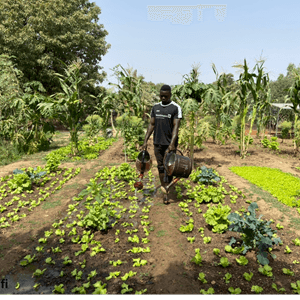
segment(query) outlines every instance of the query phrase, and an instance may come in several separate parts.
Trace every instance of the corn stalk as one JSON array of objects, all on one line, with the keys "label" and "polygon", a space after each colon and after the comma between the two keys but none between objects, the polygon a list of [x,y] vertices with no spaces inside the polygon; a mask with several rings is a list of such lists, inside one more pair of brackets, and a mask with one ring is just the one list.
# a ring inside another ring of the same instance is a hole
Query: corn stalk
[{"label": "corn stalk", "polygon": [[[256,116],[257,108],[260,107],[260,110],[268,110],[270,103],[270,97],[269,78],[268,74],[264,74],[263,67],[264,60],[259,61],[261,65],[256,64],[252,72],[254,72],[257,67],[258,72],[258,76],[257,74],[248,72],[248,67],[245,58],[244,65],[235,65],[232,67],[243,68],[244,72],[240,76],[238,81],[241,88],[237,93],[241,101],[241,128],[240,147],[239,145],[241,159],[244,159],[247,153],[253,125]],[[248,138],[246,145],[245,144],[245,121],[248,110],[251,104],[253,104],[253,111],[252,111],[250,128]],[[249,104],[247,100],[250,93],[253,99]],[[256,78],[256,83],[254,82],[254,78]]]}]

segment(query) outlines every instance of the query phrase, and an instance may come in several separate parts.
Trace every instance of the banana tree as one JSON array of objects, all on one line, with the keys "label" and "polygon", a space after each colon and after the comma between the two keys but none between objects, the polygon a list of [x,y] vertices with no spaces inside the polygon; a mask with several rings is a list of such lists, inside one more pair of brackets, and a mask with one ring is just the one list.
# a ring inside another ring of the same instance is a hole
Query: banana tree
[{"label": "banana tree", "polygon": [[82,62],[79,60],[76,62],[74,62],[65,69],[66,75],[62,75],[58,73],[54,73],[58,78],[60,82],[63,93],[58,93],[50,96],[51,100],[47,103],[42,103],[38,105],[44,112],[48,114],[47,117],[51,119],[58,119],[70,130],[72,151],[73,155],[76,155],[75,150],[72,145],[75,144],[76,151],[79,153],[78,145],[78,141],[79,121],[81,119],[86,115],[83,109],[82,99],[80,99],[79,88],[78,86],[82,79],[80,75],[80,70],[82,66]]},{"label": "banana tree", "polygon": [[[240,99],[241,103],[240,110],[242,118],[241,119],[241,129],[240,146],[240,151],[241,159],[244,159],[247,153],[253,125],[258,107],[262,110],[268,111],[269,107],[270,99],[271,95],[269,85],[269,78],[268,74],[264,73],[263,69],[264,59],[258,62],[253,69],[254,72],[257,67],[258,74],[253,73],[249,73],[247,64],[244,58],[244,65],[234,65],[233,67],[239,68],[243,68],[244,72],[240,76],[238,82],[241,88],[237,93]],[[253,108],[249,133],[247,143],[245,146],[245,119],[249,108],[251,104],[252,104]],[[248,97],[251,93],[253,103],[248,103]],[[254,78],[256,78],[256,82],[254,82]],[[259,62],[261,64],[259,67]]]},{"label": "banana tree", "polygon": [[112,111],[115,110],[119,112],[121,111],[119,105],[119,101],[117,93],[109,92],[106,96],[102,97],[102,95],[98,95],[99,98],[102,98],[98,105],[96,107],[96,111],[92,112],[94,113],[98,113],[101,118],[103,119],[102,130],[105,132],[108,126],[109,117],[110,119],[111,117],[111,122],[114,134],[116,133],[116,130],[113,123]]}]

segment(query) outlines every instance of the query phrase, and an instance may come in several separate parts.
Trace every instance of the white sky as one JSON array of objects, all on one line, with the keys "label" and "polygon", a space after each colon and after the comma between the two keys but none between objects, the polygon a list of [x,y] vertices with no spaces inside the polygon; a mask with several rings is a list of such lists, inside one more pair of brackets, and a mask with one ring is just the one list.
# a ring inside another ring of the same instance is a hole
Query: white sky
[{"label": "white sky", "polygon": [[[99,64],[109,74],[103,84],[107,88],[109,82],[117,83],[117,80],[110,69],[120,63],[124,68],[132,67],[137,70],[138,75],[142,74],[147,81],[172,85],[183,83],[183,75],[190,72],[194,64],[200,65],[200,73],[199,80],[204,83],[212,83],[216,78],[210,63],[215,63],[218,72],[232,73],[235,79],[238,79],[238,69],[232,67],[236,62],[243,63],[245,57],[251,71],[261,55],[265,60],[265,71],[269,72],[270,80],[276,80],[280,73],[286,75],[286,70],[289,63],[294,63],[298,68],[300,61],[300,39],[299,35],[300,23],[299,13],[300,9],[300,1],[256,0],[247,1],[227,0],[214,1],[208,0],[204,2],[193,0],[188,1],[168,0],[162,1],[129,0],[125,1],[117,0],[108,1],[100,0],[91,1],[101,7],[100,22],[109,33],[106,37],[106,41],[112,45]],[[191,9],[192,17],[188,21],[188,17],[180,17],[178,13],[173,14],[178,20],[182,20],[182,24],[174,24],[169,20],[163,20],[163,15],[156,12],[151,17],[148,13],[148,6],[166,6],[178,9],[184,5],[194,5],[225,5],[225,17],[215,17],[215,7],[202,9],[202,21],[198,20],[197,9]],[[162,20],[158,21],[154,19],[160,16]]]}]

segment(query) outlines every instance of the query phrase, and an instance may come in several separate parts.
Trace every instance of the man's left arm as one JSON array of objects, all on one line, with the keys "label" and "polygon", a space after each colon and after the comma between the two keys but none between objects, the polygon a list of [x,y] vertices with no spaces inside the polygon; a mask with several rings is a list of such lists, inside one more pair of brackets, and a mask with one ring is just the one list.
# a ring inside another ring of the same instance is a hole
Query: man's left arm
[{"label": "man's left arm", "polygon": [[172,137],[169,147],[169,151],[175,150],[175,143],[176,139],[178,136],[178,134],[180,122],[181,119],[174,119],[173,122],[173,126]]}]

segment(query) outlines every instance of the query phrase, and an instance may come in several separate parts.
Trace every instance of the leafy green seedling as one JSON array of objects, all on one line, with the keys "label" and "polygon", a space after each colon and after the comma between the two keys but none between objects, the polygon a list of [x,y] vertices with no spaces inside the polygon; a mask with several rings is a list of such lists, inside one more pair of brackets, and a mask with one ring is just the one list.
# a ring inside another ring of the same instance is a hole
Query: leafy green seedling
[{"label": "leafy green seedling", "polygon": [[296,240],[292,240],[292,241],[296,246],[300,246],[300,239],[298,238],[294,239]]},{"label": "leafy green seedling", "polygon": [[214,247],[213,252],[216,256],[219,256],[220,254],[220,249],[216,248],[215,249]]},{"label": "leafy green seedling", "polygon": [[299,264],[300,262],[296,260],[295,261],[294,259],[293,264]]},{"label": "leafy green seedling", "polygon": [[34,261],[35,259],[35,255],[32,257],[29,255],[25,256],[24,259],[28,260],[26,261],[21,261],[20,264],[21,266],[25,266]]},{"label": "leafy green seedling", "polygon": [[138,267],[143,266],[147,264],[147,260],[141,260],[141,258],[136,258],[138,259],[133,259],[134,265],[133,263],[133,267]]},{"label": "leafy green seedling", "polygon": [[204,244],[207,244],[211,242],[212,238],[210,237],[203,237],[203,240]]},{"label": "leafy green seedling", "polygon": [[287,244],[284,252],[288,254],[291,253],[292,253],[292,251],[288,246]]},{"label": "leafy green seedling", "polygon": [[195,237],[187,237],[187,239],[191,244],[195,241]]},{"label": "leafy green seedling", "polygon": [[92,270],[90,274],[88,274],[88,278],[87,278],[90,282],[90,279],[96,276],[97,275],[97,271],[95,269],[93,272]]},{"label": "leafy green seedling", "polygon": [[123,262],[119,259],[116,261],[112,261],[112,259],[109,263],[109,264],[115,266],[113,267],[117,267],[117,266],[122,264]]},{"label": "leafy green seedling", "polygon": [[235,288],[231,287],[227,290],[232,294],[240,294],[241,293],[241,289],[239,288],[233,289]]},{"label": "leafy green seedling", "polygon": [[252,279],[253,275],[253,273],[252,272],[248,273],[246,271],[243,275],[246,280],[249,281]]},{"label": "leafy green seedling", "polygon": [[296,294],[300,294],[300,280],[296,280],[298,281],[295,283],[291,283],[291,287],[292,287],[294,293]]},{"label": "leafy green seedling", "polygon": [[46,264],[53,265],[55,265],[55,261],[53,261],[51,257],[49,257],[45,259]]},{"label": "leafy green seedling", "polygon": [[56,293],[64,294],[65,291],[63,287],[65,285],[61,284],[59,286],[55,285],[54,288],[55,289],[51,292]]},{"label": "leafy green seedling", "polygon": [[109,276],[105,278],[107,279],[105,280],[109,280],[113,278],[117,278],[120,274],[120,271],[115,271],[117,272],[110,272]]},{"label": "leafy green seedling", "polygon": [[147,289],[143,289],[145,290],[137,291],[136,290],[135,294],[143,294],[147,292]]},{"label": "leafy green seedling", "polygon": [[240,265],[244,266],[248,264],[248,261],[246,257],[242,256],[239,257],[241,258],[236,258],[237,263]]},{"label": "leafy green seedling", "polygon": [[86,260],[85,258],[83,262],[79,262],[79,263],[81,266],[81,268],[85,268],[86,266]]},{"label": "leafy green seedling", "polygon": [[196,255],[191,259],[191,262],[193,262],[198,265],[201,266],[202,266],[201,261],[202,263],[202,258],[200,253],[200,249],[199,248],[195,249],[195,251]]},{"label": "leafy green seedling", "polygon": [[104,283],[103,285],[101,281],[99,281],[94,284],[92,285],[96,288],[95,291],[91,294],[107,294],[107,289],[105,289],[106,285],[108,284]]},{"label": "leafy green seedling", "polygon": [[220,259],[220,263],[217,265],[220,265],[225,268],[226,267],[227,267],[232,263],[229,263],[228,258],[224,257],[221,257]]},{"label": "leafy green seedling", "polygon": [[272,269],[273,268],[268,265],[264,265],[263,267],[259,267],[258,271],[262,274],[266,276],[271,277],[273,276]]},{"label": "leafy green seedling", "polygon": [[233,250],[231,246],[230,245],[226,245],[225,247],[225,251],[231,253]]},{"label": "leafy green seedling", "polygon": [[64,259],[63,264],[66,265],[71,264],[72,263],[72,259],[71,261],[67,255]]},{"label": "leafy green seedling", "polygon": [[132,291],[134,289],[127,287],[129,286],[125,283],[123,283],[122,286],[123,290],[122,288],[121,293],[122,294]]},{"label": "leafy green seedling", "polygon": [[274,283],[272,283],[272,288],[276,290],[277,292],[282,293],[286,291],[284,288],[282,288],[278,289],[276,284]]},{"label": "leafy green seedling", "polygon": [[294,276],[294,272],[293,272],[290,270],[286,268],[283,268],[282,270],[284,274],[292,276]]},{"label": "leafy green seedling", "polygon": [[260,294],[263,290],[263,288],[256,285],[253,285],[251,289],[251,291],[253,291],[258,294],[259,292]]},{"label": "leafy green seedling", "polygon": [[204,289],[201,289],[200,292],[202,294],[214,294],[215,291],[214,290],[211,286],[206,292]]},{"label": "leafy green seedling", "polygon": [[224,279],[226,284],[230,282],[230,280],[232,277],[233,276],[229,273],[226,273],[223,279]]},{"label": "leafy green seedling", "polygon": [[52,246],[51,248],[53,253],[61,253],[62,251],[59,247],[53,248]]},{"label": "leafy green seedling", "polygon": [[199,280],[203,283],[207,283],[207,280],[205,279],[205,275],[202,271],[200,274],[199,272],[198,280]]},{"label": "leafy green seedling", "polygon": [[125,274],[125,275],[120,278],[124,281],[125,281],[129,278],[134,276],[138,273],[137,272],[129,271],[129,272]]},{"label": "leafy green seedling", "polygon": [[139,239],[137,235],[132,236],[134,237],[128,237],[128,241],[134,243],[139,243]]},{"label": "leafy green seedling", "polygon": [[279,224],[281,223],[277,223],[276,228],[279,229],[279,230],[284,228],[285,227]]},{"label": "leafy green seedling", "polygon": [[42,270],[38,269],[34,271],[36,272],[33,273],[33,276],[40,276],[44,274],[44,272],[48,269],[44,269]]}]

